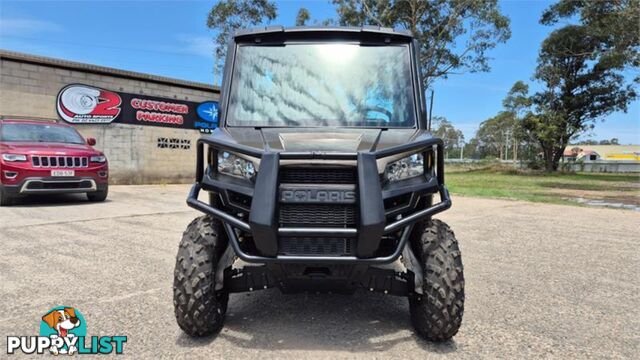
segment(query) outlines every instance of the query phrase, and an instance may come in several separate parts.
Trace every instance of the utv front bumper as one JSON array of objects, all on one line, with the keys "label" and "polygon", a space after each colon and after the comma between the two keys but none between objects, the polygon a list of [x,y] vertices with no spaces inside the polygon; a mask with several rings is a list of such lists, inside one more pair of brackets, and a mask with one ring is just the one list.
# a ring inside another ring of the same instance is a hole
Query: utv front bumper
[{"label": "utv front bumper", "polygon": [[[382,150],[351,153],[319,152],[262,152],[256,149],[210,137],[199,139],[197,146],[197,162],[196,181],[189,194],[187,201],[189,206],[221,220],[232,248],[239,258],[248,263],[304,263],[341,264],[387,264],[395,261],[402,253],[411,233],[413,225],[449,208],[452,203],[444,183],[444,162],[441,139],[424,136],[410,143]],[[281,183],[281,160],[334,160],[355,161],[357,174],[355,189],[357,196],[354,205],[358,215],[356,226],[324,227],[305,226],[295,227],[282,227],[279,214]],[[424,176],[382,186],[376,160],[396,155],[423,152],[431,162],[429,173]],[[228,151],[260,159],[260,165],[255,182],[249,183],[218,176],[209,167],[205,168],[205,145],[208,145],[209,164],[217,151]],[[336,237],[352,239],[354,251],[349,255],[326,255],[320,254],[308,255],[282,254],[282,239],[293,236],[308,238],[329,238]],[[241,194],[252,200],[247,207],[248,219],[238,217],[231,211],[197,200],[201,189],[219,194],[228,199],[230,193]],[[410,211],[394,216],[385,205],[388,201],[402,197],[409,199]],[[379,251],[383,238],[396,233],[398,237],[392,250],[383,254]],[[242,233],[252,235],[256,250],[252,253],[240,247]],[[430,196],[437,192],[441,201],[433,206]],[[421,197],[429,197],[427,202],[413,201]]]}]

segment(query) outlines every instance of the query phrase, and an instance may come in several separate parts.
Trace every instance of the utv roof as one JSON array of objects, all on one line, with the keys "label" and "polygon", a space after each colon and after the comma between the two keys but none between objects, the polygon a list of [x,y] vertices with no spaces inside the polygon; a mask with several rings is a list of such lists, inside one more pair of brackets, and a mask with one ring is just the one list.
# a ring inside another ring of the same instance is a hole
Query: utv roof
[{"label": "utv roof", "polygon": [[296,27],[268,26],[266,27],[240,30],[233,35],[236,40],[245,40],[253,38],[269,37],[270,38],[331,38],[338,36],[371,38],[392,38],[396,40],[410,41],[413,37],[410,31],[376,26],[350,27],[334,27],[322,26]]}]

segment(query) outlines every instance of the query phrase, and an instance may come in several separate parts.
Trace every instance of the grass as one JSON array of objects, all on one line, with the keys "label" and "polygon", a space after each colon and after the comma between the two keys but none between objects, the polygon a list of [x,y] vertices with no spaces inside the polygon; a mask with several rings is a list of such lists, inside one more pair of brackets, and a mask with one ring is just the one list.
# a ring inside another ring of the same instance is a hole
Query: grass
[{"label": "grass", "polygon": [[454,166],[446,172],[445,181],[451,193],[470,196],[513,199],[537,202],[568,204],[578,205],[578,199],[597,200],[640,206],[640,174],[576,173],[549,173],[525,171],[502,167],[488,167],[477,169],[461,169]]}]

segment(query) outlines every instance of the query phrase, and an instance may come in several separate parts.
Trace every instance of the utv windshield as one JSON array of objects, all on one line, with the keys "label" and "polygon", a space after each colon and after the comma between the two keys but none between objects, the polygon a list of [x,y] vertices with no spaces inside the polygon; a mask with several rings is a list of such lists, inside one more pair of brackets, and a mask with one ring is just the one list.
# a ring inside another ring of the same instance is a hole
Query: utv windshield
[{"label": "utv windshield", "polygon": [[269,45],[239,45],[232,78],[227,122],[229,126],[306,126],[384,127],[413,127],[415,123],[409,45],[366,46],[357,44],[330,43],[314,44],[306,43],[273,46]]}]

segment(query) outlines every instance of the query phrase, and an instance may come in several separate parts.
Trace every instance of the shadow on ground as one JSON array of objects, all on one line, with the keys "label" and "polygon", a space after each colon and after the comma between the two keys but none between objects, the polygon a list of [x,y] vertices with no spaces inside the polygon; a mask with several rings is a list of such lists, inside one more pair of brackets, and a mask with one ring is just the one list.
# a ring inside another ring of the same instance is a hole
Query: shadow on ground
[{"label": "shadow on ground", "polygon": [[[25,207],[36,207],[57,206],[61,206],[74,205],[72,206],[94,204],[96,203],[87,200],[86,194],[47,194],[23,196],[17,197],[12,205],[10,206],[18,208]],[[111,200],[107,199],[103,202],[108,202]]]},{"label": "shadow on ground", "polygon": [[404,343],[409,343],[412,347],[417,346],[428,352],[441,353],[450,353],[458,350],[455,341],[440,343],[427,342],[414,334],[409,315],[409,310],[406,298],[388,296],[360,291],[353,295],[321,294],[307,294],[283,295],[276,289],[252,293],[231,295],[225,326],[219,334],[202,338],[191,338],[182,332],[176,340],[176,345],[184,347],[202,347],[214,345],[218,342],[224,341],[241,348],[279,350],[321,350],[363,352],[382,352]]}]

